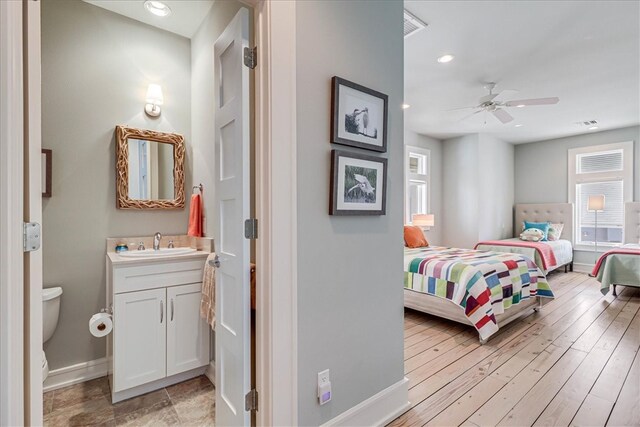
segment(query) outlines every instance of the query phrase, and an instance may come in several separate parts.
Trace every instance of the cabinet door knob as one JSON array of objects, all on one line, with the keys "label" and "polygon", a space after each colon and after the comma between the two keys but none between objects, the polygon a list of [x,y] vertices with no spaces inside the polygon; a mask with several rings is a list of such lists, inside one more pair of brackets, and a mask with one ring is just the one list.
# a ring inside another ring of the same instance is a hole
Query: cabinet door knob
[{"label": "cabinet door knob", "polygon": [[172,297],[171,302],[171,321],[173,321],[174,317],[174,300]]},{"label": "cabinet door knob", "polygon": [[163,301],[160,301],[160,323],[163,323],[164,313],[163,306]]}]

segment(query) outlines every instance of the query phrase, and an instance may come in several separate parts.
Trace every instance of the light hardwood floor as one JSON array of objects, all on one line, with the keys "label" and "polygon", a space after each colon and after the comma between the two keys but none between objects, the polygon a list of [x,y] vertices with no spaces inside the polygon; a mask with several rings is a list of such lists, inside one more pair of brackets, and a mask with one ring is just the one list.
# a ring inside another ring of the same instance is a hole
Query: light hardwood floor
[{"label": "light hardwood floor", "polygon": [[410,409],[389,425],[394,426],[486,426],[490,425],[523,426],[587,425],[592,426],[640,426],[640,288],[618,287],[618,297],[600,295],[598,282],[584,273],[551,273],[548,278],[556,297],[539,312],[527,315],[502,329],[487,344],[480,346],[475,329],[411,310],[405,309],[405,374],[409,381]]}]

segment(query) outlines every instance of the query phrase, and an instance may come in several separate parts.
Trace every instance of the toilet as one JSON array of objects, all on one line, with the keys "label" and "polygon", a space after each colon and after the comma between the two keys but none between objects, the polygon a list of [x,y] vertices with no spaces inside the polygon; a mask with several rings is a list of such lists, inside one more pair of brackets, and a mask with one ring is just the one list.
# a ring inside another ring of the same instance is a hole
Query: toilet
[{"label": "toilet", "polygon": [[[62,287],[53,287],[49,288],[44,288],[42,292],[43,310],[42,316],[43,322],[43,344],[51,338],[56,328],[58,322],[60,305],[60,299],[63,292]],[[49,370],[44,349],[42,355],[42,361],[43,381],[48,377]]]}]

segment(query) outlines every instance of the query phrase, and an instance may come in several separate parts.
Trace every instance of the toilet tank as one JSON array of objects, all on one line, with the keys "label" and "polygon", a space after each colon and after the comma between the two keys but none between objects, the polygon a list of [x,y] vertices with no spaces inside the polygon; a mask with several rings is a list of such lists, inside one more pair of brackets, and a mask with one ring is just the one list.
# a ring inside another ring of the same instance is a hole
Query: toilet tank
[{"label": "toilet tank", "polygon": [[58,322],[62,289],[61,287],[53,287],[51,288],[44,288],[42,293],[43,307],[43,343],[49,340],[53,334],[56,328]]}]

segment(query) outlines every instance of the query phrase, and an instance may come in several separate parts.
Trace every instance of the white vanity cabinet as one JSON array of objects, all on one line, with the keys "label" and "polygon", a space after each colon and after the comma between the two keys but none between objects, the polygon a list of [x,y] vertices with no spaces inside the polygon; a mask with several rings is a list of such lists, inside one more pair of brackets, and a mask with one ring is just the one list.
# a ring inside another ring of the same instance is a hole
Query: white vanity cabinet
[{"label": "white vanity cabinet", "polygon": [[207,254],[201,252],[187,256],[148,260],[126,259],[115,254],[107,254],[107,300],[113,311],[114,330],[108,337],[107,344],[110,384],[114,403],[203,374],[210,361],[210,330],[208,325],[200,316],[201,284],[203,268]]}]

